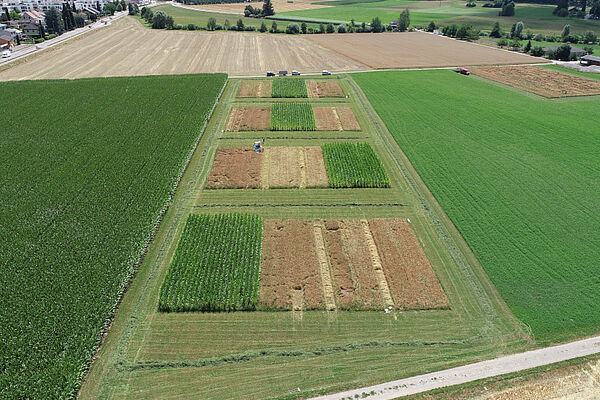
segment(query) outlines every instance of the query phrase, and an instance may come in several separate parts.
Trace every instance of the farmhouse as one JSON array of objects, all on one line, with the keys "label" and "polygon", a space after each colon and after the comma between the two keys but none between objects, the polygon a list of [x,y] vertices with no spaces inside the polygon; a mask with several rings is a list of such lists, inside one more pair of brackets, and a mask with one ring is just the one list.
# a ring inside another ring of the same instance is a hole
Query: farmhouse
[{"label": "farmhouse", "polygon": [[24,34],[31,37],[32,36],[37,36],[40,34],[39,30],[39,26],[35,23],[34,22],[30,22],[30,23],[22,27],[23,34]]},{"label": "farmhouse", "polygon": [[595,65],[600,66],[600,57],[598,57],[590,55],[586,55],[582,57],[581,56],[580,63],[583,65]]}]

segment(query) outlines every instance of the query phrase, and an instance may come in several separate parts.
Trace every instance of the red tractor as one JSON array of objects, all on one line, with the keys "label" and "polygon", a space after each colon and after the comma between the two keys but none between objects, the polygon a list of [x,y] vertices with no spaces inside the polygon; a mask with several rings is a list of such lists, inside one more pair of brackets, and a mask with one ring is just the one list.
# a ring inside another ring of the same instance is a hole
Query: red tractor
[{"label": "red tractor", "polygon": [[464,68],[458,68],[453,70],[455,71],[453,72],[461,73],[459,74],[466,75],[470,75],[470,71],[468,69]]}]

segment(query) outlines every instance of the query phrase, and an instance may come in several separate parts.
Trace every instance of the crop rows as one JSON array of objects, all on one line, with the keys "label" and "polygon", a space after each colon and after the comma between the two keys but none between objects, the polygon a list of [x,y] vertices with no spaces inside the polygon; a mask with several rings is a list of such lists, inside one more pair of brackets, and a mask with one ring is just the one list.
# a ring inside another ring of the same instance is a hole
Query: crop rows
[{"label": "crop rows", "polygon": [[7,102],[0,132],[0,195],[3,211],[0,215],[0,230],[3,234],[0,251],[0,399],[74,398],[122,294],[165,210],[226,78],[225,74],[45,81],[0,82],[0,93],[19,93],[18,100]]},{"label": "crop rows", "polygon": [[316,130],[316,126],[314,117],[314,113],[311,105],[306,103],[273,103],[271,109],[271,130],[280,131],[311,131]]},{"label": "crop rows", "polygon": [[289,79],[279,78],[272,81],[272,98],[307,98],[308,94],[306,86],[304,79]]},{"label": "crop rows", "polygon": [[327,171],[330,187],[339,188],[385,188],[390,187],[389,179],[379,159],[369,144],[365,143],[329,143],[322,145],[323,155]]},{"label": "crop rows", "polygon": [[[445,71],[382,72],[353,75],[401,148],[466,241],[506,302],[520,321],[532,331],[538,344],[568,340],[573,337],[597,334],[600,328],[599,230],[600,224],[600,171],[598,162],[600,131],[597,124],[590,126],[588,121],[600,117],[600,100],[552,102],[532,98],[483,81],[458,79]],[[448,108],[447,104],[471,104],[475,106]],[[414,102],[409,96],[419,92],[419,102]]]},{"label": "crop rows", "polygon": [[165,312],[253,310],[257,301],[262,237],[262,217],[254,215],[237,214],[221,215],[190,215],[188,219],[173,260],[160,291],[159,310]]}]

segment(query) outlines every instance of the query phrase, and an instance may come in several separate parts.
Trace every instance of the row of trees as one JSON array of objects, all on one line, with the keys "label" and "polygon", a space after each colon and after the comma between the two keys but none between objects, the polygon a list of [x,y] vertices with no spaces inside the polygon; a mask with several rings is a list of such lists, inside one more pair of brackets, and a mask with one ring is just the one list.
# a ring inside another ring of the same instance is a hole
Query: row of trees
[{"label": "row of trees", "polygon": [[[48,31],[53,33],[59,35],[66,31],[70,31],[85,26],[85,22],[89,17],[86,13],[77,11],[75,3],[71,4],[67,3],[63,3],[61,11],[54,7],[45,12],[45,21]],[[40,24],[40,36],[45,39],[45,33],[43,28]]]},{"label": "row of trees", "polygon": [[542,34],[535,34],[530,31],[524,32],[525,27],[524,23],[521,21],[512,25],[510,32],[504,33],[501,29],[500,24],[496,21],[489,35],[491,38],[503,38],[510,39],[542,41],[571,43],[594,44],[599,40],[596,33],[592,31],[588,31],[581,35],[572,34],[571,31],[570,25],[565,25],[560,36],[553,35],[549,36]]}]

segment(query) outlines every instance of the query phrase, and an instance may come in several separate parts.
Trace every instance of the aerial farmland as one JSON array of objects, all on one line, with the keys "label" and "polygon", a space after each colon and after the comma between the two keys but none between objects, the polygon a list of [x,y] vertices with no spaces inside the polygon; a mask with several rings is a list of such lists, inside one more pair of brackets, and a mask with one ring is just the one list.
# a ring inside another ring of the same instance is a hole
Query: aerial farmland
[{"label": "aerial farmland", "polygon": [[[0,92],[9,94],[0,131],[2,198],[0,269],[0,398],[146,399],[151,398],[270,399],[318,399],[381,398],[452,399],[591,398],[597,393],[600,320],[599,240],[600,146],[600,78],[576,61],[557,63],[548,56],[490,45],[491,40],[451,37],[442,28],[463,20],[471,29],[498,18],[497,9],[451,1],[273,1],[275,15],[264,15],[263,2],[199,1],[188,4],[169,2],[140,7],[114,2],[104,9],[106,24],[19,57],[19,44],[0,66]],[[548,4],[517,4],[516,10],[534,34],[556,35],[557,18]],[[595,28],[597,21],[566,16],[574,39]],[[413,18],[402,32],[384,18],[409,11]],[[171,28],[156,28],[162,15],[171,17]],[[376,31],[380,14],[385,32]]]}]

